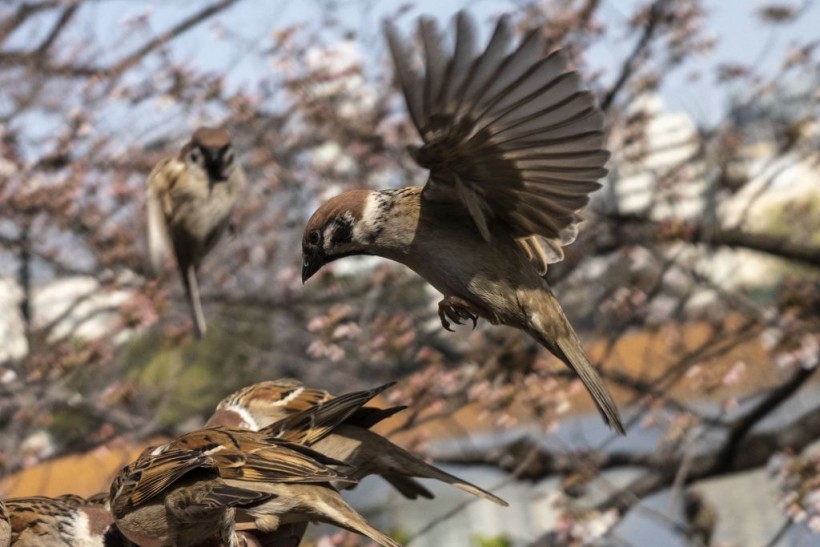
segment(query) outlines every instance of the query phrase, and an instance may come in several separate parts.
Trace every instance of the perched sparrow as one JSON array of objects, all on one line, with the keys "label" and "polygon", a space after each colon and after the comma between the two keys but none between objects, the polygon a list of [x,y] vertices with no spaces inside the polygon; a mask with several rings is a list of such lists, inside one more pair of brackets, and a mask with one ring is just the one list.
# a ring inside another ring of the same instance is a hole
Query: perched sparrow
[{"label": "perched sparrow", "polygon": [[316,451],[351,465],[347,475],[358,480],[372,474],[381,475],[406,497],[412,499],[419,497],[432,498],[434,494],[411,477],[436,479],[501,505],[508,505],[504,500],[470,483],[430,465],[368,428],[406,407],[383,408],[361,407],[331,430],[318,435],[311,431],[303,434],[288,432],[295,422],[310,423],[298,417],[345,397],[336,398],[327,391],[304,387],[298,380],[286,379],[261,382],[237,391],[220,402],[215,412],[206,425],[223,425],[256,431],[263,428],[281,431],[279,435],[289,440],[307,444]]},{"label": "perched sparrow", "polygon": [[443,326],[479,318],[524,330],[573,369],[589,391],[607,423],[623,434],[624,430],[614,401],[585,353],[578,338],[543,277],[547,264],[563,258],[561,247],[575,239],[577,213],[588,201],[588,194],[600,186],[597,180],[605,175],[609,153],[603,149],[603,116],[590,92],[583,90],[578,74],[568,70],[566,56],[558,51],[545,56],[538,28],[532,32],[512,51],[513,34],[507,18],[501,18],[485,51],[478,55],[474,42],[477,33],[465,12],[458,14],[455,53],[449,54],[433,21],[423,18],[419,24],[425,55],[425,76],[416,72],[411,54],[389,22],[385,31],[409,112],[424,145],[408,147],[417,164],[431,171],[426,186],[379,191],[353,190],[324,202],[308,221],[303,238],[303,282],[332,260],[353,255],[375,255],[395,260],[413,269],[445,296],[439,303],[439,315]]},{"label": "perched sparrow", "polygon": [[367,536],[382,545],[393,546],[398,544],[374,528],[346,503],[331,485],[330,481],[351,482],[349,478],[327,465],[344,465],[303,446],[273,439],[267,433],[213,428],[193,432],[144,454],[120,472],[111,485],[111,507],[118,526],[125,536],[143,546],[164,545],[193,546],[217,538],[222,544],[234,547],[239,545],[234,522],[235,509],[240,509],[250,518],[253,529],[265,533],[277,530],[281,524],[312,520],[327,522]]},{"label": "perched sparrow", "polygon": [[7,547],[10,545],[11,535],[11,528],[8,511],[4,503],[0,500],[0,547]]},{"label": "perched sparrow", "polygon": [[207,329],[200,301],[197,272],[205,256],[215,245],[228,225],[231,212],[240,192],[245,187],[245,175],[235,156],[228,133],[225,129],[204,127],[196,130],[177,157],[165,159],[156,165],[148,177],[147,204],[148,245],[151,264],[155,272],[159,271],[172,244],[190,308],[197,338],[201,338]]},{"label": "perched sparrow", "polygon": [[[15,547],[95,547],[132,546],[130,542],[122,536],[114,525],[111,513],[105,507],[72,502],[77,500],[66,501],[57,498],[37,497],[10,499],[6,501],[11,529],[11,544]],[[0,545],[10,545],[2,542],[2,532],[0,532]]]}]

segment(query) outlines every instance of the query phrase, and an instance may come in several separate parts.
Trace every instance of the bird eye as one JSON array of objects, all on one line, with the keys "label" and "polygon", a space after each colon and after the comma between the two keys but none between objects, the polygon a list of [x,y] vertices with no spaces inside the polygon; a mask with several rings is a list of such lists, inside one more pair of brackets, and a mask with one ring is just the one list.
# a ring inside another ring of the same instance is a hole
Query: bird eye
[{"label": "bird eye", "polygon": [[315,231],[310,232],[308,239],[310,244],[313,245],[319,245],[319,244],[321,240],[321,233],[317,230],[313,230]]},{"label": "bird eye", "polygon": [[189,158],[192,163],[199,163],[201,158],[201,153],[198,148],[192,148],[189,154]]}]

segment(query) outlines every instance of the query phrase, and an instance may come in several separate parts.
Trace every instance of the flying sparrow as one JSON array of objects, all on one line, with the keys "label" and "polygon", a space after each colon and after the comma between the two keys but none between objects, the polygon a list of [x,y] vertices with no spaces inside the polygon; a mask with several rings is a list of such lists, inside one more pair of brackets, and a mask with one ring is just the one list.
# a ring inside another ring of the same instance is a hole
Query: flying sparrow
[{"label": "flying sparrow", "polygon": [[191,311],[196,337],[201,338],[207,329],[200,301],[197,273],[202,261],[215,245],[229,224],[230,215],[239,194],[246,184],[244,172],[236,160],[229,133],[225,129],[203,127],[196,130],[177,156],[164,159],[155,166],[149,175],[147,185],[147,213],[148,247],[151,265],[154,272],[160,271],[170,248],[173,249]]},{"label": "flying sparrow", "polygon": [[353,482],[349,478],[327,465],[345,465],[298,444],[275,440],[269,433],[210,428],[186,434],[169,443],[146,452],[119,473],[111,487],[111,507],[118,526],[125,536],[141,545],[168,545],[191,546],[217,538],[222,544],[237,547],[239,543],[234,521],[237,508],[250,518],[252,529],[263,533],[274,532],[282,524],[312,520],[327,522],[367,536],[380,544],[392,547],[398,545],[369,524],[341,498],[329,482]]},{"label": "flying sparrow", "polygon": [[[6,501],[11,531],[10,544],[16,547],[100,547],[131,546],[134,545],[122,536],[114,524],[112,515],[107,509],[99,505],[90,505],[81,503],[76,499],[51,498],[39,497],[15,498]],[[3,542],[2,526],[0,529],[0,545],[10,545]]]},{"label": "flying sparrow", "polygon": [[566,56],[560,51],[545,55],[539,29],[530,32],[514,50],[512,29],[507,18],[501,18],[483,54],[475,48],[476,31],[469,17],[461,11],[456,19],[455,53],[449,54],[433,20],[420,19],[419,32],[424,48],[425,75],[417,73],[411,53],[390,22],[385,25],[386,36],[411,118],[424,144],[407,148],[417,164],[431,171],[426,186],[377,191],[351,190],[324,202],[308,221],[302,243],[304,282],[330,261],[353,255],[378,255],[409,266],[444,295],[438,310],[443,327],[450,330],[450,322],[483,319],[523,330],[567,364],[579,376],[609,426],[624,434],[624,429],[614,401],[584,351],[577,336],[544,278],[547,264],[563,258],[561,247],[575,239],[578,214],[607,172],[604,166],[610,154],[604,148],[603,115],[576,72],[568,70]]},{"label": "flying sparrow", "polygon": [[508,505],[504,500],[470,483],[430,465],[368,428],[406,407],[381,408],[361,407],[332,429],[315,435],[315,427],[307,433],[293,433],[286,431],[294,428],[294,424],[311,422],[301,417],[338,399],[327,391],[305,387],[297,380],[287,378],[273,381],[261,382],[239,390],[222,400],[206,425],[222,425],[255,431],[261,429],[272,430],[282,437],[293,441],[307,444],[320,453],[351,465],[347,476],[359,480],[371,474],[381,475],[406,497],[412,499],[419,497],[433,498],[433,493],[411,477],[437,479],[504,506]]}]

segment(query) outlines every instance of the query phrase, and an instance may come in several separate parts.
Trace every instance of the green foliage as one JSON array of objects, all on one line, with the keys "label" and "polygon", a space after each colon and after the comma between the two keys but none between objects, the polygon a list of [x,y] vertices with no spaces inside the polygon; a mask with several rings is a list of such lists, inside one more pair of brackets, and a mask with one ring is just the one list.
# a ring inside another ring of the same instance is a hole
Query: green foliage
[{"label": "green foliage", "polygon": [[502,535],[492,537],[476,536],[473,538],[473,542],[476,547],[512,547],[513,543],[511,539],[507,536],[502,534]]},{"label": "green foliage", "polygon": [[153,331],[130,342],[124,353],[128,379],[134,382],[139,390],[155,408],[162,427],[178,424],[192,416],[208,414],[219,400],[232,390],[242,385],[244,375],[236,373],[245,369],[246,356],[236,350],[236,342],[215,323],[204,340],[177,346],[163,345],[160,333]]},{"label": "green foliage", "polygon": [[401,528],[397,528],[390,531],[389,535],[393,539],[400,544],[404,545],[408,543],[411,539],[411,534],[407,531]]}]

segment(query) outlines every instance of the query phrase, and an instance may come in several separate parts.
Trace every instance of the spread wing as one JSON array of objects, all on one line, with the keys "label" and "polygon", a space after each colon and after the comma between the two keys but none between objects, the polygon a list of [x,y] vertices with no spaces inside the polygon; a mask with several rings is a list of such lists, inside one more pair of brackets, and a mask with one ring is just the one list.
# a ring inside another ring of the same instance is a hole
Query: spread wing
[{"label": "spread wing", "polygon": [[172,210],[169,193],[177,178],[184,170],[184,164],[176,158],[168,158],[158,163],[152,170],[148,177],[146,193],[146,214],[148,254],[151,270],[155,274],[161,271],[167,258],[171,253],[172,245],[165,216]]},{"label": "spread wing", "polygon": [[469,212],[482,236],[489,241],[496,226],[512,235],[543,274],[547,264],[563,258],[561,247],[574,239],[578,211],[588,203],[588,194],[600,187],[597,180],[605,176],[609,152],[604,149],[603,116],[591,92],[584,90],[578,73],[568,70],[566,57],[560,50],[546,55],[538,30],[529,33],[516,47],[508,19],[501,17],[484,52],[476,51],[476,31],[469,16],[461,11],[456,18],[455,48],[451,53],[432,19],[419,19],[419,35],[423,51],[424,74],[415,69],[412,51],[389,21],[384,25],[398,80],[412,119],[424,143],[409,150],[417,162],[431,172],[422,197],[435,201],[460,202]]}]

